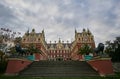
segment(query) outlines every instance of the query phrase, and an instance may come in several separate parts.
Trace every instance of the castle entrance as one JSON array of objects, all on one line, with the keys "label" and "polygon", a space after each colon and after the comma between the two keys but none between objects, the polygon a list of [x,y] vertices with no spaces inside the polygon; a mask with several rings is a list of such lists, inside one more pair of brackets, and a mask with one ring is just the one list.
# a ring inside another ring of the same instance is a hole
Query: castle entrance
[{"label": "castle entrance", "polygon": [[57,56],[56,61],[63,61],[63,58],[62,57],[58,57]]}]

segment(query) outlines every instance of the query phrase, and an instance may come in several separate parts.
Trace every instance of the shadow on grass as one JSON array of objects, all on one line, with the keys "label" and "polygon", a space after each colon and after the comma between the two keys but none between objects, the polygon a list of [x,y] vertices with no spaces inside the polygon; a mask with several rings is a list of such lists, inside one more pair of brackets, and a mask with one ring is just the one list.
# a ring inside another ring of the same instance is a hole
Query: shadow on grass
[{"label": "shadow on grass", "polygon": [[4,73],[6,69],[7,65],[7,61],[3,61],[1,62],[0,60],[0,74]]},{"label": "shadow on grass", "polygon": [[10,76],[0,75],[0,79],[120,79],[120,71],[119,73],[115,73],[115,75],[114,76],[100,77],[26,77],[14,76]]},{"label": "shadow on grass", "polygon": [[116,77],[118,76],[114,77],[25,77],[11,76],[0,76],[0,79],[120,79],[120,77]]}]

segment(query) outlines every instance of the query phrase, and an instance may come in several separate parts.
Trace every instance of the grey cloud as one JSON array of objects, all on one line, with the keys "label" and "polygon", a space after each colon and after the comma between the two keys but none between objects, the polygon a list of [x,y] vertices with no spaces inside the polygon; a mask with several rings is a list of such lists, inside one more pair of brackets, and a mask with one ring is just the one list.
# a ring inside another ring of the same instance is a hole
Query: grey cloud
[{"label": "grey cloud", "polygon": [[[0,0],[2,1],[0,5],[0,17],[2,17],[2,19],[0,19],[0,24],[4,24],[6,21],[10,26],[8,27],[13,28],[14,28],[19,31],[19,30],[24,33],[28,28],[30,29],[35,28],[37,32],[41,32],[42,28],[46,30],[46,39],[51,40],[58,39],[59,37],[63,38],[63,40],[74,38],[74,31],[75,27],[80,33],[83,27],[84,28],[89,28],[94,35],[95,35],[95,39],[97,43],[99,42],[103,42],[110,39],[113,39],[114,37],[119,35],[120,23],[119,14],[120,0],[22,0],[18,1],[14,0]],[[106,33],[105,32],[109,30],[111,31]],[[14,7],[12,9],[8,8],[10,7]]]},{"label": "grey cloud", "polygon": [[0,4],[0,25],[4,25],[9,22],[11,21],[11,19],[15,18],[12,11],[7,7],[3,6],[5,5]]}]

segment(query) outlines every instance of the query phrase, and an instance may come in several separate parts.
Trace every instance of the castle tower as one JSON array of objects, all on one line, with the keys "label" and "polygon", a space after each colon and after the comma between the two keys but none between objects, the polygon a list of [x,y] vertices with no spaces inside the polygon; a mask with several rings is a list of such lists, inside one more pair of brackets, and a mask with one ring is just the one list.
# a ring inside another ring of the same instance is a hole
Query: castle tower
[{"label": "castle tower", "polygon": [[[44,59],[42,60],[47,59],[46,53],[47,49],[46,43],[45,40],[44,31],[43,29],[42,33],[36,33],[35,29],[31,29],[33,30],[29,33],[29,29],[27,32],[28,33],[24,33],[26,34],[22,37],[22,44],[24,47],[28,47],[32,44],[33,45],[37,48],[41,50],[42,51],[41,55],[42,54],[41,56],[44,56],[42,58]],[[35,51],[35,53],[36,53],[36,52]]]},{"label": "castle tower", "polygon": [[88,45],[93,49],[95,48],[94,36],[93,35],[88,28],[87,30],[85,29],[83,29],[82,32],[77,32],[75,29],[75,41],[73,41],[71,49],[71,56],[74,60],[78,60],[76,59],[77,57],[78,51],[83,45],[87,44]]}]

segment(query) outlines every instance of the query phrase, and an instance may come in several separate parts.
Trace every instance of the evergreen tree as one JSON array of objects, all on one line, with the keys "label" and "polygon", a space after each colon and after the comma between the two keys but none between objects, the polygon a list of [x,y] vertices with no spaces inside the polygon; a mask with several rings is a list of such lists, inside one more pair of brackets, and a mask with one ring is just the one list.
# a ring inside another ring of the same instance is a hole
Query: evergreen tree
[{"label": "evergreen tree", "polygon": [[109,41],[106,41],[106,47],[105,52],[111,57],[113,62],[120,62],[120,37],[116,37],[116,38],[113,42]]},{"label": "evergreen tree", "polygon": [[88,45],[86,44],[84,45],[79,49],[78,54],[83,54],[90,55],[88,54],[93,52],[93,49]]},{"label": "evergreen tree", "polygon": [[27,48],[29,53],[41,53],[43,52],[34,45],[35,44],[30,44],[28,48]]}]

